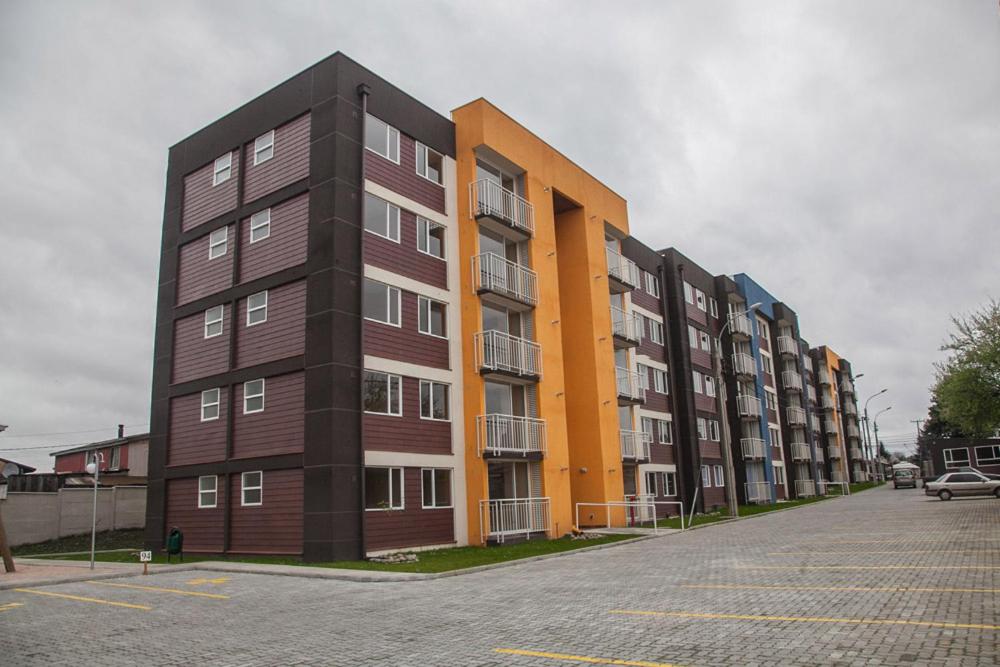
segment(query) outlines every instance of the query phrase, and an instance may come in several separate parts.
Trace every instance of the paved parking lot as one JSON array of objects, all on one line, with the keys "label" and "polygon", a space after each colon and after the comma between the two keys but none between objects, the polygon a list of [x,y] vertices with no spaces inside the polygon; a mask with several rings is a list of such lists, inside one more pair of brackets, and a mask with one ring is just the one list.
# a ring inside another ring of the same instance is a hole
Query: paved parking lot
[{"label": "paved parking lot", "polygon": [[882,488],[781,513],[612,548],[474,574],[420,582],[359,583],[258,575],[182,572],[0,592],[0,663],[16,665],[100,663],[109,665],[250,664],[313,665],[491,665],[502,667],[538,667],[579,664],[656,665],[995,665],[1000,663],[1000,557],[1000,501],[990,498],[941,501],[925,498],[920,490]]}]

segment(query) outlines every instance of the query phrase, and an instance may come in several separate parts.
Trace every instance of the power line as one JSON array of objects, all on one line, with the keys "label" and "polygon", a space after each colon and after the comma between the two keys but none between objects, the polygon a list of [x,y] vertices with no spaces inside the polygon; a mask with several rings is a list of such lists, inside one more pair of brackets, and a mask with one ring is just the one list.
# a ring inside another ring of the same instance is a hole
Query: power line
[{"label": "power line", "polygon": [[[0,435],[0,439],[34,437],[43,437],[65,435],[71,435],[87,433],[91,433],[114,430],[117,425],[97,429],[73,431],[69,432],[36,433],[28,434]],[[143,426],[148,426],[148,423],[125,425],[124,428],[133,428]]]}]

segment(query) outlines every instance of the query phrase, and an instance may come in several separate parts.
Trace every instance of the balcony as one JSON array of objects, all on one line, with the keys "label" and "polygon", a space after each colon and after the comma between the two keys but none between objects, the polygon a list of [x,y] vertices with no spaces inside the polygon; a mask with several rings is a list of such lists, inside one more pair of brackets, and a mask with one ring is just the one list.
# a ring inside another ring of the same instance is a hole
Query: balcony
[{"label": "balcony", "polygon": [[856,470],[852,472],[856,483],[866,482],[870,481],[870,475],[866,471]]},{"label": "balcony", "polygon": [[849,394],[853,395],[855,392],[855,388],[852,381],[848,379],[846,379],[841,382],[840,386],[840,390],[842,393]]},{"label": "balcony", "polygon": [[749,318],[743,314],[729,314],[729,325],[731,337],[747,339],[752,336],[752,330]]},{"label": "balcony", "polygon": [[609,288],[612,293],[621,293],[630,291],[640,286],[640,272],[636,264],[613,249],[606,247],[607,268],[609,277]]},{"label": "balcony", "polygon": [[860,460],[864,458],[861,449],[858,447],[849,447],[849,456],[851,460]]},{"label": "balcony", "polygon": [[805,410],[798,407],[788,407],[785,411],[787,423],[791,426],[805,426],[807,422]]},{"label": "balcony", "polygon": [[829,418],[824,421],[824,429],[828,435],[837,435],[839,431],[836,422]]},{"label": "balcony", "polygon": [[838,470],[834,470],[831,474],[831,482],[838,484],[843,484],[846,480],[843,471]]},{"label": "balcony", "polygon": [[799,355],[799,347],[795,338],[783,335],[777,337],[778,349],[779,354],[791,356],[797,358]]},{"label": "balcony", "polygon": [[825,368],[821,368],[817,374],[818,380],[821,385],[830,385],[830,378],[828,370]]},{"label": "balcony", "polygon": [[853,416],[857,416],[857,409],[855,404],[851,401],[843,401],[842,406],[843,411],[846,415]]},{"label": "balcony", "polygon": [[622,309],[615,306],[611,306],[612,331],[616,348],[634,347],[641,343],[643,335],[644,325],[642,317],[637,314],[631,314]]},{"label": "balcony", "polygon": [[619,400],[628,403],[640,403],[645,401],[645,389],[642,376],[638,372],[634,372],[624,368],[616,367],[616,383]]},{"label": "balcony", "polygon": [[751,503],[762,504],[771,502],[771,485],[767,482],[748,482],[745,484],[747,500],[747,503]]},{"label": "balcony", "polygon": [[816,495],[816,490],[815,483],[810,479],[802,479],[800,480],[795,480],[795,490],[797,498],[804,498]]},{"label": "balcony", "polygon": [[834,444],[827,446],[827,456],[831,461],[835,460],[839,460],[842,458],[841,454],[841,450],[839,445]]},{"label": "balcony", "polygon": [[834,410],[835,406],[833,400],[829,396],[824,393],[821,400],[821,409],[825,411],[830,411]]},{"label": "balcony", "polygon": [[494,373],[521,378],[536,380],[540,378],[542,373],[542,361],[541,348],[537,343],[494,330],[476,333],[474,337],[475,359],[476,366],[482,374]]},{"label": "balcony", "polygon": [[860,434],[859,430],[857,426],[853,424],[848,424],[846,430],[846,434],[848,438],[860,439]]},{"label": "balcony", "polygon": [[530,455],[544,455],[546,450],[546,425],[544,420],[512,415],[498,414],[488,414],[476,416],[478,449],[479,456],[497,456],[514,455],[526,457]]},{"label": "balcony", "polygon": [[825,459],[822,447],[817,447],[815,451],[816,464],[820,464],[824,463]]},{"label": "balcony", "polygon": [[493,253],[483,253],[472,258],[473,283],[477,294],[492,294],[498,296],[504,304],[516,310],[524,310],[537,304],[538,297],[537,276],[532,270]]},{"label": "balcony", "polygon": [[530,237],[534,232],[534,216],[533,205],[522,197],[487,179],[470,183],[470,208],[475,219],[479,220],[486,218],[507,229],[513,230],[523,237]]},{"label": "balcony", "polygon": [[812,431],[816,433],[821,433],[821,426],[820,421],[816,415],[810,415],[810,426]]},{"label": "balcony", "polygon": [[803,388],[802,378],[797,371],[782,371],[782,382],[783,386],[786,391],[792,391],[801,392]]},{"label": "balcony", "polygon": [[817,396],[816,391],[814,386],[810,384],[806,386],[806,394],[808,399],[814,403],[817,401]]},{"label": "balcony", "polygon": [[759,438],[741,438],[740,442],[743,458],[753,460],[759,460],[765,458],[765,452],[764,441]]},{"label": "balcony", "polygon": [[650,460],[650,447],[652,439],[647,433],[641,431],[621,430],[620,435],[621,454],[624,461],[635,461],[637,462]]},{"label": "balcony", "polygon": [[546,496],[536,498],[518,498],[487,500],[480,500],[480,525],[483,541],[490,540],[501,542],[508,536],[521,536],[528,538],[534,533],[549,533],[550,501]]},{"label": "balcony", "polygon": [[740,417],[751,419],[760,418],[761,414],[761,400],[755,397],[746,395],[738,395],[736,399],[737,412]]},{"label": "balcony", "polygon": [[734,371],[737,376],[756,377],[756,366],[753,357],[745,353],[739,352],[733,354],[732,358]]},{"label": "balcony", "polygon": [[793,442],[791,445],[791,451],[792,459],[796,461],[807,461],[811,460],[809,447],[806,443],[798,442]]}]

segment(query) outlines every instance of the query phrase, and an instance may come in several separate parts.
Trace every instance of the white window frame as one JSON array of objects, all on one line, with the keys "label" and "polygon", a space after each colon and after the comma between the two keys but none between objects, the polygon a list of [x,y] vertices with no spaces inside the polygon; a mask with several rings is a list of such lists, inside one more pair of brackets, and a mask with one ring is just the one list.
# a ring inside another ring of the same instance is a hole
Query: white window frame
[{"label": "white window frame", "polygon": [[716,395],[715,379],[711,376],[707,374],[703,376],[704,390],[706,396],[715,397]]},{"label": "white window frame", "polygon": [[[263,503],[263,471],[249,471],[241,473],[241,482],[240,486],[241,492],[241,506],[247,507],[250,506],[261,506]],[[246,502],[246,491],[260,491],[260,499],[256,502]],[[247,485],[247,479],[248,475],[259,475],[259,482],[255,485]]]},{"label": "white window frame", "polygon": [[[447,230],[445,226],[421,216],[416,216],[417,246],[418,252],[442,261],[446,261],[447,253],[447,246],[446,239],[442,239],[442,255],[438,256],[430,252],[430,232],[435,229]],[[423,248],[420,247],[423,243]]]},{"label": "white window frame", "polygon": [[274,154],[275,140],[275,130],[272,130],[256,138],[254,144],[254,167],[273,158]]},{"label": "white window frame", "polygon": [[672,420],[657,419],[658,444],[669,445],[673,444],[672,435]]},{"label": "white window frame", "polygon": [[645,390],[649,391],[649,366],[637,362],[636,367],[636,371],[639,376],[640,387]]},{"label": "white window frame", "polygon": [[[269,208],[253,214],[250,219],[249,228],[249,243],[253,244],[264,240],[270,237],[271,215],[271,209]],[[264,230],[263,235],[258,236],[257,231],[263,228]]]},{"label": "white window frame", "polygon": [[[370,151],[396,164],[400,164],[400,133],[396,128],[375,117],[367,113],[364,142],[365,148]],[[386,135],[386,143],[389,154],[385,154],[367,145],[368,124],[373,121],[385,127]],[[395,158],[390,154],[395,153]]]},{"label": "white window frame", "polygon": [[660,497],[659,480],[659,471],[645,471],[644,476],[644,485],[646,494],[656,497]]},{"label": "white window frame", "polygon": [[786,473],[784,463],[774,461],[772,463],[772,467],[775,485],[788,486]]},{"label": "white window frame", "polygon": [[658,298],[660,297],[660,286],[656,276],[648,271],[643,271],[645,283],[645,291],[651,296]]},{"label": "white window frame", "polygon": [[[217,508],[218,504],[218,475],[198,476],[198,509],[206,509]],[[211,479],[213,483],[211,489],[206,489],[202,488],[202,481]],[[206,494],[211,494],[212,500],[211,504],[206,503],[204,499]]]},{"label": "white window frame", "polygon": [[692,349],[699,349],[699,330],[695,327],[689,324],[688,326],[689,344]]},{"label": "white window frame", "polygon": [[696,417],[696,428],[699,440],[703,440],[707,441],[709,438],[708,430],[707,419],[703,417]]},{"label": "white window frame", "polygon": [[[228,251],[228,226],[224,226],[211,232],[209,236],[209,248],[208,259],[212,260],[226,255]],[[221,238],[218,237],[221,231]]]},{"label": "white window frame", "polygon": [[704,391],[702,379],[702,375],[699,371],[693,370],[692,373],[693,389],[694,393],[699,394],[704,394]]},{"label": "white window frame", "polygon": [[711,336],[706,332],[699,330],[699,345],[701,350],[707,352],[711,353]]},{"label": "white window frame", "polygon": [[[448,309],[446,303],[418,295],[418,331],[422,334],[442,339],[447,339]],[[426,320],[428,327],[431,325],[431,304],[436,304],[442,307],[443,313],[443,334],[437,334],[423,328],[423,320]]]},{"label": "white window frame", "polygon": [[[365,470],[371,469],[376,470],[385,470],[388,476],[389,500],[387,507],[375,507],[373,508],[365,507],[365,511],[386,511],[401,510],[405,509],[405,468],[398,466],[365,466]],[[393,470],[399,470],[399,484],[400,488],[397,490],[394,481]],[[398,499],[398,505],[395,503]]]},{"label": "white window frame", "polygon": [[[402,416],[403,412],[402,399],[402,377],[399,375],[373,370],[364,369],[364,373],[384,376],[387,387],[387,411],[383,412],[368,410],[364,408],[364,394],[362,391],[362,405],[363,411],[367,414],[390,416]],[[394,395],[397,400],[393,401]]]},{"label": "white window frame", "polygon": [[[269,299],[268,290],[253,294],[247,297],[246,323],[246,327],[250,327],[265,323],[268,317],[268,305]],[[263,319],[252,322],[251,319],[252,315],[263,310]],[[252,305],[252,300],[263,295],[263,304]]]},{"label": "white window frame", "polygon": [[[971,460],[968,447],[962,448],[951,448],[943,450],[943,457],[945,468],[955,468],[971,466]],[[950,452],[955,452],[960,451],[966,452],[964,461],[955,462]]]},{"label": "white window frame", "polygon": [[694,292],[694,288],[691,284],[686,281],[683,281],[683,289],[685,301],[686,303],[694,305],[695,301]]},{"label": "white window frame", "polygon": [[[416,140],[415,145],[415,173],[425,179],[444,188],[444,155],[424,144]],[[439,171],[440,181],[433,179],[426,173],[428,160],[427,159],[429,153],[432,153],[440,158],[441,169]],[[421,157],[423,157],[423,165],[421,163]],[[425,172],[420,171],[422,166]]]},{"label": "white window frame", "polygon": [[217,186],[229,180],[232,176],[232,157],[233,151],[229,152],[215,159],[213,166],[213,187]]},{"label": "white window frame", "polygon": [[654,433],[654,421],[651,417],[641,416],[640,419],[640,429],[644,434],[649,436],[651,442],[655,442]]},{"label": "white window frame", "polygon": [[654,391],[663,394],[668,394],[667,372],[660,369],[654,368],[653,371]]},{"label": "white window frame", "polygon": [[[224,333],[224,326],[225,308],[224,303],[207,309],[204,313],[204,323],[203,338],[208,339],[220,336]],[[210,327],[219,324],[217,333],[210,333]],[[213,317],[213,311],[218,311],[218,317]]]},{"label": "white window frame", "polygon": [[664,332],[662,323],[652,319],[649,319],[650,338],[653,343],[663,345],[664,343]]},{"label": "white window frame", "polygon": [[774,376],[774,371],[773,362],[769,355],[765,354],[761,349],[761,365],[762,371],[770,375]]},{"label": "white window frame", "polygon": [[[451,411],[450,404],[451,393],[449,384],[441,382],[421,379],[419,383],[419,391],[418,398],[420,405],[420,418],[424,420],[447,422],[451,422],[450,415]],[[433,409],[435,394],[443,388],[445,395],[445,403],[447,414],[446,418],[433,417]],[[423,399],[425,388],[427,386],[430,393],[430,403],[431,415],[428,416],[424,414],[424,406]]]},{"label": "white window frame", "polygon": [[119,445],[111,448],[109,470],[119,470],[121,466],[121,446]]},{"label": "white window frame", "polygon": [[764,320],[757,318],[758,330],[758,335],[762,338],[766,339],[770,344],[770,340],[769,325]]},{"label": "white window frame", "polygon": [[711,479],[711,475],[710,466],[706,465],[701,465],[702,488],[712,488]]},{"label": "white window frame", "polygon": [[[988,444],[990,445],[975,446],[974,451],[977,465],[993,465],[1000,464],[1000,445]],[[980,456],[980,450],[991,450],[991,453],[985,456]]]},{"label": "white window frame", "polygon": [[663,472],[664,488],[664,497],[677,497],[677,490],[675,473],[670,471]]},{"label": "white window frame", "polygon": [[709,313],[713,318],[718,319],[719,315],[718,304],[717,300],[713,297],[709,297],[708,301],[709,307]]},{"label": "white window frame", "polygon": [[[387,291],[386,304],[387,310],[385,314],[387,319],[380,319],[365,315],[364,319],[400,328],[402,327],[401,298],[401,290],[394,286],[371,279],[365,278],[365,282],[381,286]],[[396,321],[392,321],[393,312],[395,313]]]},{"label": "white window frame", "polygon": [[378,202],[380,206],[384,204],[385,210],[385,223],[386,229],[384,234],[378,230],[372,229],[367,226],[367,209],[363,223],[363,227],[365,231],[374,235],[391,241],[397,243],[401,243],[401,211],[399,207],[384,199],[370,193],[365,193],[366,204],[366,209],[371,207],[372,201]]},{"label": "white window frame", "polygon": [[714,476],[715,486],[720,488],[725,487],[723,468],[723,465],[714,465]]},{"label": "white window frame", "polygon": [[716,442],[721,442],[721,434],[720,423],[718,420],[710,419],[708,421],[709,433],[709,437],[711,441]]},{"label": "white window frame", "polygon": [[707,307],[706,294],[702,290],[695,288],[695,304],[698,309],[704,312],[707,312]]},{"label": "white window frame", "polygon": [[[203,422],[218,420],[221,414],[221,391],[220,387],[201,391],[200,421]],[[205,408],[216,407],[215,416],[205,418]]]},{"label": "white window frame", "polygon": [[[448,468],[421,468],[421,509],[449,509],[454,507],[454,487],[452,470]],[[436,495],[436,478],[438,473],[444,473],[448,475],[449,493],[449,504],[445,505],[438,505]],[[428,504],[425,494],[424,478],[427,473],[431,473],[431,494],[432,492],[431,504]]]},{"label": "white window frame", "polygon": [[[263,412],[265,408],[265,399],[266,381],[263,377],[257,379],[244,382],[243,389],[243,415]],[[249,400],[260,398],[260,408],[256,409],[248,409]],[[259,393],[250,394],[250,385],[257,383],[260,382],[260,389]]]}]

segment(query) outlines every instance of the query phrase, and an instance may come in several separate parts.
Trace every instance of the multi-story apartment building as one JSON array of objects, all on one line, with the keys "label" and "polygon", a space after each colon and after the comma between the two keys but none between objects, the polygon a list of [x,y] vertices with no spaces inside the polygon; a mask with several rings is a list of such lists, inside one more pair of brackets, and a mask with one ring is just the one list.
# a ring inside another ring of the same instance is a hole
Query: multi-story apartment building
[{"label": "multi-story apartment building", "polygon": [[866,480],[863,453],[861,449],[857,407],[850,364],[827,346],[821,346],[810,351],[816,380],[818,397],[817,405],[821,418],[823,438],[826,450],[828,481],[835,485]]},{"label": "multi-story apartment building", "polygon": [[841,357],[837,373],[837,388],[840,410],[841,428],[847,442],[847,459],[849,463],[850,475],[850,481],[855,483],[868,481],[871,477],[871,463],[864,449],[861,436],[854,378],[850,362]]}]

